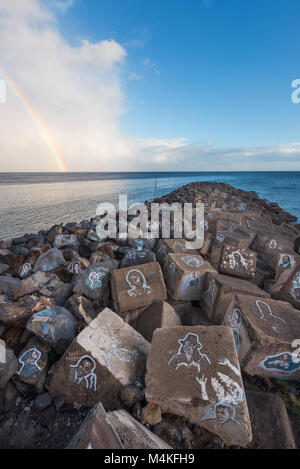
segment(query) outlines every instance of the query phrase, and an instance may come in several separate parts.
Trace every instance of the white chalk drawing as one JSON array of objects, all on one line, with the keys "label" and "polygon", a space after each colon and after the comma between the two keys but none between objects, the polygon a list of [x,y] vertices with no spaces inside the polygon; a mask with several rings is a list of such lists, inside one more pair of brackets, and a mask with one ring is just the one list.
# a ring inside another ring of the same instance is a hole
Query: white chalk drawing
[{"label": "white chalk drawing", "polygon": [[69,272],[74,274],[79,275],[81,271],[81,265],[79,260],[75,259],[73,259],[70,264],[69,263],[68,270]]},{"label": "white chalk drawing", "polygon": [[236,348],[237,352],[239,350],[240,342],[239,335],[239,331],[242,321],[242,314],[240,310],[241,309],[235,308],[232,312],[228,314],[227,319],[230,326],[233,332]]},{"label": "white chalk drawing", "polygon": [[188,367],[195,366],[199,373],[201,368],[201,363],[204,359],[210,364],[210,360],[206,355],[201,353],[200,351],[202,348],[202,344],[200,343],[198,335],[191,333],[187,333],[183,339],[179,339],[178,342],[180,346],[176,355],[173,355],[169,361],[168,365],[175,368],[175,371],[182,366]]},{"label": "white chalk drawing", "polygon": [[101,288],[102,286],[102,280],[104,276],[105,276],[107,272],[105,271],[95,272],[97,271],[91,271],[88,277],[89,284],[88,286],[92,289]]},{"label": "white chalk drawing", "polygon": [[280,321],[281,321],[281,323],[285,324],[285,320],[279,317],[272,313],[271,307],[268,304],[261,300],[256,300],[256,304],[261,316],[260,317],[259,319],[272,324],[270,324],[272,328],[275,332],[280,332],[280,325],[273,319]]},{"label": "white chalk drawing", "polygon": [[135,362],[138,360],[139,354],[137,350],[132,350],[122,347],[119,343],[118,339],[116,339],[112,342],[112,346],[108,349],[104,351],[104,352],[106,356],[107,363],[111,365],[111,362],[116,360],[125,363],[130,363]]},{"label": "white chalk drawing", "polygon": [[28,350],[27,350],[20,356],[18,361],[22,365],[18,373],[19,376],[24,376],[22,377],[28,378],[34,373],[38,371],[42,371],[38,363],[41,357],[41,352],[36,348],[32,348]]},{"label": "white chalk drawing", "polygon": [[214,421],[219,426],[229,431],[234,431],[239,430],[240,423],[236,421],[235,416],[236,418],[236,410],[234,406],[230,404],[223,402],[219,402],[213,406],[208,408],[205,414],[201,419],[201,422],[210,421]]},{"label": "white chalk drawing", "polygon": [[20,272],[20,276],[21,278],[25,278],[31,271],[32,273],[32,268],[30,264],[31,263],[24,263]]},{"label": "white chalk drawing", "polygon": [[203,260],[198,258],[194,256],[182,256],[181,259],[184,263],[190,267],[198,267],[198,268],[204,265],[204,261]]},{"label": "white chalk drawing", "polygon": [[293,354],[289,352],[283,352],[276,355],[271,355],[264,358],[259,364],[260,367],[265,369],[269,371],[276,371],[288,373],[292,373],[300,368],[300,362],[295,363],[293,359]]},{"label": "white chalk drawing", "polygon": [[289,254],[280,254],[279,263],[278,261],[278,266],[283,267],[281,268],[287,269],[291,268],[296,264],[294,256]]},{"label": "white chalk drawing", "polygon": [[278,248],[277,247],[277,241],[275,239],[271,239],[269,243],[269,248],[274,249]]},{"label": "white chalk drawing", "polygon": [[241,211],[245,211],[247,207],[248,206],[244,203],[240,203],[238,207],[238,210]]},{"label": "white chalk drawing", "polygon": [[201,288],[200,287],[200,281],[199,274],[196,272],[191,272],[191,273],[185,276],[184,281],[182,285],[182,290],[184,291],[191,287]]},{"label": "white chalk drawing", "polygon": [[143,239],[135,239],[135,244],[138,251],[141,251],[142,250],[144,246],[144,242]]},{"label": "white chalk drawing", "polygon": [[170,276],[173,276],[175,272],[176,268],[176,266],[174,262],[171,262],[168,268],[168,272]]},{"label": "white chalk drawing", "polygon": [[217,233],[216,235],[216,239],[218,243],[222,243],[225,239],[225,235],[221,233]]},{"label": "white chalk drawing", "polygon": [[212,305],[214,304],[217,290],[216,283],[214,279],[213,278],[210,282],[208,289],[203,293],[205,299],[208,303]]},{"label": "white chalk drawing", "polygon": [[158,254],[162,259],[162,260],[166,260],[165,259],[167,255],[167,249],[165,244],[161,242],[161,243],[157,252]]},{"label": "white chalk drawing", "polygon": [[86,389],[92,390],[96,391],[97,387],[97,375],[95,374],[96,364],[95,360],[89,355],[83,355],[77,362],[75,365],[70,365],[70,379],[80,385],[82,383],[85,385]]},{"label": "white chalk drawing", "polygon": [[175,240],[174,245],[174,247],[178,247],[177,246],[181,249],[186,250],[185,245],[185,243],[181,241]]},{"label": "white chalk drawing", "polygon": [[234,224],[230,224],[227,230],[228,232],[232,233],[236,231],[237,227],[238,226]]},{"label": "white chalk drawing", "polygon": [[204,220],[204,230],[207,231],[208,231],[209,227],[207,220]]},{"label": "white chalk drawing", "polygon": [[133,269],[128,272],[126,276],[126,280],[130,287],[130,288],[131,289],[126,292],[131,296],[138,296],[144,294],[151,294],[152,290],[147,284],[146,280],[143,274],[140,270],[136,269]]},{"label": "white chalk drawing", "polygon": [[293,278],[292,282],[292,286],[290,290],[290,293],[293,298],[296,302],[300,302],[300,271],[298,271]]}]

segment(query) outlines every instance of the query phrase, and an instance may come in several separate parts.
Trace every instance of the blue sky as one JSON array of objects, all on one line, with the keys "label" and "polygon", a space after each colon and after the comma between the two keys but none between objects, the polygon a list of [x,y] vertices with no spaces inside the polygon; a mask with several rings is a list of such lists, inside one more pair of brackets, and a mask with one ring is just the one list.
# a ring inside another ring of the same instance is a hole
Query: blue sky
[{"label": "blue sky", "polygon": [[71,42],[86,36],[92,42],[113,38],[125,48],[128,54],[123,85],[127,96],[127,113],[122,117],[121,128],[124,132],[142,138],[168,138],[172,136],[188,138],[192,142],[212,141],[217,145],[263,145],[283,143],[297,140],[299,133],[300,107],[291,102],[291,82],[300,75],[299,55],[300,29],[300,2],[291,0],[212,0],[203,2],[199,0],[153,0],[149,1],[139,0],[81,0],[61,19],[61,29]]},{"label": "blue sky", "polygon": [[[74,105],[67,121],[67,112],[74,97],[64,100],[54,95],[43,109],[42,98],[37,96],[37,89],[41,86],[41,95],[52,76],[52,87],[66,75],[63,69],[56,73],[57,61],[53,65],[51,73],[45,73],[46,64],[36,62],[33,67],[40,77],[47,76],[44,83],[29,84],[25,78],[30,71],[17,55],[18,48],[10,44],[12,51],[16,50],[14,63],[8,58],[5,67],[26,93],[48,123],[70,170],[114,169],[117,160],[119,169],[210,170],[300,169],[300,141],[299,137],[300,105],[292,102],[292,81],[300,77],[299,49],[300,31],[300,2],[296,0],[47,0],[17,0],[23,4],[35,8],[40,31],[54,30],[55,38],[36,37],[33,26],[24,12],[32,44],[31,50],[54,50],[55,44],[61,44],[56,53],[59,66],[70,63],[64,54],[64,47],[77,58],[76,77],[85,77],[85,73],[92,73],[87,82],[92,83],[96,91],[99,84],[106,88],[105,103],[99,102],[99,116],[91,103],[90,115],[94,122],[110,122],[112,126],[105,130],[105,136],[111,135],[111,141],[98,151],[99,145],[86,147],[83,141],[77,143],[76,148],[82,148],[89,157],[84,161],[75,155],[66,136],[72,127],[74,136],[77,127],[83,131],[84,122],[70,122],[71,115],[82,114]],[[98,70],[86,68],[82,40],[89,44],[111,48],[110,72],[99,62]],[[63,140],[51,115],[51,107],[54,101],[66,120],[60,123],[60,130],[65,128]],[[85,141],[98,138],[96,125],[93,134],[86,129]],[[37,8],[44,9],[46,4],[54,18],[45,18]],[[45,156],[47,163],[39,169],[52,169],[51,160]],[[28,170],[16,160],[12,167]],[[5,40],[11,36],[7,22]],[[42,164],[30,157],[28,164]],[[114,90],[108,90],[109,82],[114,84]],[[42,149],[37,147],[31,154],[35,155]],[[118,145],[112,146],[110,142],[118,140]],[[65,90],[71,87],[66,81]],[[108,101],[109,92],[112,100]],[[111,162],[109,155],[114,155]]]}]

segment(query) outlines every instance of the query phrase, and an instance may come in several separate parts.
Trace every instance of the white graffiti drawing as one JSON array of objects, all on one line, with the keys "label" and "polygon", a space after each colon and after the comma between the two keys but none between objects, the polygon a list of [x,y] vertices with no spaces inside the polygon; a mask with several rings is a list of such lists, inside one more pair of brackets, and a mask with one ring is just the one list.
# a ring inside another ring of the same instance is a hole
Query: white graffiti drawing
[{"label": "white graffiti drawing", "polygon": [[75,273],[73,274],[79,275],[81,271],[81,266],[80,261],[77,260],[77,259],[73,259],[71,263],[68,268],[68,271],[71,273]]},{"label": "white graffiti drawing", "polygon": [[227,231],[231,233],[235,232],[237,228],[238,227],[234,224],[230,224]]},{"label": "white graffiti drawing", "polygon": [[209,421],[213,421],[215,420],[218,425],[227,428],[232,431],[240,429],[240,423],[236,421],[235,416],[236,418],[236,410],[234,406],[230,404],[223,402],[219,402],[212,408],[208,408],[205,414],[201,419],[201,422]]},{"label": "white graffiti drawing", "polygon": [[211,383],[217,397],[219,401],[228,403],[237,404],[244,400],[244,393],[242,387],[235,381],[227,375],[217,371],[217,375],[219,380],[215,377],[211,378]]},{"label": "white graffiti drawing", "polygon": [[196,258],[198,257],[192,256],[182,256],[181,259],[185,264],[191,267],[198,267],[198,268],[204,265],[204,261],[201,259]]},{"label": "white graffiti drawing", "polygon": [[241,376],[241,374],[240,369],[236,367],[231,363],[229,359],[225,357],[222,357],[218,359],[218,364],[225,366],[228,366],[237,376]]},{"label": "white graffiti drawing", "polygon": [[225,235],[221,233],[217,233],[216,238],[216,239],[218,243],[222,243],[225,239]]},{"label": "white graffiti drawing", "polygon": [[174,247],[178,246],[179,248],[185,250],[185,244],[181,241],[176,240],[174,243]]},{"label": "white graffiti drawing", "polygon": [[130,290],[127,291],[130,296],[138,296],[144,294],[151,294],[152,290],[147,284],[146,280],[143,274],[140,270],[136,269],[132,269],[127,273],[126,280],[130,287]]},{"label": "white graffiti drawing", "polygon": [[237,250],[233,252],[229,254],[228,253],[227,260],[231,269],[235,270],[239,270],[240,266],[241,267],[247,270],[252,264],[253,266],[253,261],[250,259],[247,261],[241,253],[241,252]]},{"label": "white graffiti drawing", "polygon": [[89,275],[89,277],[88,278],[91,283],[90,286],[91,289],[97,288],[101,288],[102,286],[102,280],[103,278],[106,274],[106,272],[98,272],[92,271]]},{"label": "white graffiti drawing", "polygon": [[139,355],[137,350],[132,350],[119,346],[119,342],[116,338],[116,340],[114,340],[110,349],[105,350],[104,354],[105,353],[108,364],[111,364],[111,361],[115,361],[116,360],[125,363],[130,363],[134,362],[138,359],[138,355]]},{"label": "white graffiti drawing", "polygon": [[274,249],[278,248],[277,247],[277,241],[275,239],[271,239],[269,243],[269,248]]},{"label": "white graffiti drawing", "polygon": [[21,355],[19,359],[19,363],[22,365],[18,373],[19,377],[21,375],[28,377],[37,371],[40,371],[41,369],[38,363],[41,357],[41,353],[38,349],[34,348],[30,348],[32,349],[27,350]]},{"label": "white graffiti drawing", "polygon": [[188,367],[195,366],[199,374],[201,367],[201,363],[204,359],[210,364],[210,360],[206,355],[201,353],[202,345],[199,341],[198,335],[191,333],[187,333],[185,337],[179,340],[178,342],[180,346],[176,355],[173,355],[169,361],[168,365],[175,368],[175,371],[182,366]]},{"label": "white graffiti drawing", "polygon": [[208,289],[203,293],[204,297],[205,297],[206,301],[212,305],[214,304],[215,299],[216,287],[216,283],[214,279],[213,278],[210,282]]},{"label": "white graffiti drawing", "polygon": [[174,262],[170,263],[168,270],[169,275],[172,276],[174,275],[176,267]]},{"label": "white graffiti drawing", "polygon": [[231,312],[233,313],[228,313],[227,319],[233,332],[236,348],[238,352],[239,349],[240,342],[239,337],[239,330],[242,323],[242,315],[241,311],[237,308],[236,308]]},{"label": "white graffiti drawing", "polygon": [[167,249],[165,244],[163,243],[161,243],[157,252],[160,257],[161,257],[164,261],[167,255]]},{"label": "white graffiti drawing", "polygon": [[206,388],[207,382],[207,376],[206,378],[203,374],[202,377],[196,377],[197,382],[200,384],[201,388],[202,399],[205,400],[209,400],[209,399]]},{"label": "white graffiti drawing", "polygon": [[197,272],[191,272],[193,273],[189,274],[185,277],[184,282],[182,286],[182,290],[185,291],[187,288],[192,287],[200,288],[200,280],[199,276]]},{"label": "white graffiti drawing", "polygon": [[261,315],[259,319],[265,321],[266,323],[270,322],[267,320],[271,319],[272,323],[271,328],[276,332],[280,332],[280,327],[277,322],[273,321],[273,318],[278,320],[285,324],[285,322],[286,321],[272,313],[272,311],[269,305],[261,300],[256,300],[256,304],[258,309]]},{"label": "white graffiti drawing", "polygon": [[32,268],[30,264],[29,263],[25,263],[22,267],[20,274],[20,278],[21,276],[22,278],[27,276],[30,271],[31,273],[32,269]]},{"label": "white graffiti drawing", "polygon": [[285,268],[283,269],[288,269],[293,267],[295,264],[296,263],[295,260],[294,256],[292,256],[288,254],[280,254],[280,258],[278,264],[278,266]]},{"label": "white graffiti drawing", "polygon": [[83,382],[85,385],[86,389],[92,390],[96,391],[97,387],[97,377],[95,373],[96,363],[94,359],[89,355],[83,355],[78,361],[75,365],[70,365],[70,370],[73,374],[72,379],[74,381],[79,385]]},{"label": "white graffiti drawing", "polygon": [[300,300],[300,271],[298,271],[295,275],[292,281],[292,286],[290,292],[291,295],[296,302],[299,302]]}]

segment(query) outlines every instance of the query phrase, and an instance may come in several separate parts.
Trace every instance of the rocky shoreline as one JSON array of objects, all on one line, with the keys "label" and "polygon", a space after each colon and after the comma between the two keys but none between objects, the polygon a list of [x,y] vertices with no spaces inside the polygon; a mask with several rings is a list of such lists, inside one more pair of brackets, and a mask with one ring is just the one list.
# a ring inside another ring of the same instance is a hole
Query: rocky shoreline
[{"label": "rocky shoreline", "polygon": [[300,228],[295,217],[280,208],[277,203],[260,199],[255,192],[246,192],[222,183],[199,182],[186,185],[154,201],[158,203],[205,203],[205,239],[201,250],[186,249],[184,239],[145,239],[133,240],[111,239],[99,240],[96,229],[99,218],[54,226],[50,229],[0,242],[0,448],[104,448],[149,449],[166,448],[189,449],[216,448],[300,448],[300,360],[297,352],[300,342]]}]

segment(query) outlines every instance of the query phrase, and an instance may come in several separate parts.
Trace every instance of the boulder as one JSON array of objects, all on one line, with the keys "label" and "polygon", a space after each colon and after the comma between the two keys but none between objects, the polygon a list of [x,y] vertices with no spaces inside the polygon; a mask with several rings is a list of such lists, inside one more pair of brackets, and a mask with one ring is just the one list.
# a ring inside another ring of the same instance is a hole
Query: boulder
[{"label": "boulder", "polygon": [[167,255],[170,253],[189,254],[187,255],[196,256],[200,254],[197,251],[186,247],[186,240],[182,238],[183,239],[161,239],[157,242],[156,253],[157,258],[161,265],[163,265],[167,258]]},{"label": "boulder", "polygon": [[54,248],[71,247],[75,248],[76,249],[78,245],[78,243],[76,235],[72,234],[71,235],[63,234],[58,234],[57,236],[56,234],[55,240],[53,246]]},{"label": "boulder", "polygon": [[124,323],[121,318],[110,310],[106,308],[79,334],[53,369],[48,387],[52,395],[63,394],[66,402],[77,403],[90,407],[101,401],[105,408],[115,409],[120,406],[118,395],[122,387],[136,381],[142,382],[144,378],[146,361],[150,345],[143,337],[130,326]]},{"label": "boulder", "polygon": [[81,295],[83,295],[92,300],[96,299],[101,300],[104,294],[108,287],[109,273],[118,267],[118,262],[112,259],[110,259],[103,262],[96,263],[91,265],[78,276],[76,280],[75,284],[73,288],[74,293]]},{"label": "boulder", "polygon": [[221,326],[212,326],[208,327],[198,326],[191,327],[180,326],[166,329],[157,329],[154,333],[147,362],[146,389],[145,395],[148,402],[160,405],[163,414],[167,412],[184,417],[186,421],[203,427],[220,437],[228,445],[246,446],[252,439],[251,427],[240,369],[232,331],[229,327]]},{"label": "boulder", "polygon": [[37,293],[44,292],[43,294],[48,297],[54,297],[57,293],[65,289],[65,284],[54,274],[39,271],[36,273],[21,281],[19,287],[14,296],[16,300],[17,299],[23,296],[32,294],[33,293]]},{"label": "boulder", "polygon": [[268,392],[252,391],[247,390],[246,393],[253,434],[253,441],[250,446],[250,448],[268,449],[296,449],[296,445],[290,421],[284,403],[280,397],[274,394]]},{"label": "boulder", "polygon": [[111,291],[115,309],[118,313],[122,313],[142,307],[152,303],[154,301],[162,301],[166,299],[166,291],[163,277],[160,266],[156,261],[151,263],[143,264],[135,268],[127,268],[115,270],[111,273]]},{"label": "boulder", "polygon": [[47,307],[53,306],[51,300],[47,298],[41,298],[33,296],[27,296],[19,302],[14,302],[7,299],[0,300],[0,322],[6,325],[20,325],[33,314]]},{"label": "boulder", "polygon": [[58,306],[52,306],[54,307],[44,309],[32,315],[25,327],[45,343],[54,348],[58,353],[62,353],[72,341],[76,335],[77,327],[77,323],[70,312],[65,308]]},{"label": "boulder", "polygon": [[118,435],[111,424],[101,403],[100,402],[91,409],[80,428],[68,445],[66,449],[103,449],[107,450],[120,449],[124,448],[120,440]]},{"label": "boulder", "polygon": [[172,299],[176,301],[184,301],[199,300],[203,286],[205,277],[208,272],[216,272],[212,266],[199,255],[168,254],[163,269],[164,276],[168,292]]},{"label": "boulder", "polygon": [[0,275],[3,276],[1,275],[5,273],[10,269],[9,265],[8,265],[4,263],[0,263]]},{"label": "boulder", "polygon": [[16,293],[20,286],[21,282],[19,279],[7,276],[0,276],[0,293],[1,295],[5,295],[9,297],[14,297],[15,293]]},{"label": "boulder", "polygon": [[209,272],[206,277],[203,291],[200,297],[200,305],[207,317],[212,323],[217,324],[221,323],[234,294],[240,293],[242,294],[265,298],[270,298],[270,295],[263,290],[248,281],[224,275],[212,273]]},{"label": "boulder", "polygon": [[180,317],[175,311],[173,307],[168,303],[164,301],[154,302],[148,307],[139,314],[136,320],[135,324],[135,328],[147,341],[151,343],[154,331],[158,328],[166,328],[181,325]]},{"label": "boulder", "polygon": [[146,450],[163,449],[170,449],[172,448],[168,445],[156,435],[150,431],[133,418],[127,411],[122,409],[122,410],[115,411],[108,414],[108,420],[117,433],[125,449],[142,449]]},{"label": "boulder", "polygon": [[270,291],[272,298],[290,302],[295,308],[300,309],[300,266],[295,265],[292,269],[288,269],[283,272],[278,279]]},{"label": "boulder", "polygon": [[53,248],[40,255],[36,262],[34,266],[34,271],[35,273],[39,271],[46,272],[50,272],[56,269],[60,266],[62,265],[66,265],[66,262],[62,253],[59,249],[55,248]]},{"label": "boulder", "polygon": [[269,299],[243,295],[236,295],[233,298],[226,312],[223,322],[223,324],[231,327],[233,332],[241,366],[249,375],[255,375],[265,377],[274,377],[288,379],[299,379],[300,375],[300,362],[295,347],[299,347],[300,341],[297,342],[300,336],[300,312],[292,307],[289,303],[281,301],[277,301]]},{"label": "boulder", "polygon": [[65,303],[65,306],[73,315],[77,320],[85,324],[89,324],[92,320],[96,318],[97,314],[95,310],[91,301],[86,297],[75,294]]}]

